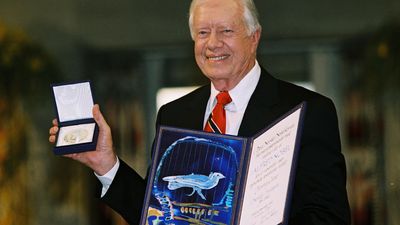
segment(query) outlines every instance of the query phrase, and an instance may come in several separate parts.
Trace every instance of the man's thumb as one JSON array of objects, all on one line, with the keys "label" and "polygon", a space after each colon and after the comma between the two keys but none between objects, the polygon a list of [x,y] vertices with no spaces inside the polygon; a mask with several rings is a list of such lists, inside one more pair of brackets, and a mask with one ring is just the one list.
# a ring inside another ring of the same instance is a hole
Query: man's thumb
[{"label": "man's thumb", "polygon": [[103,129],[107,127],[108,125],[103,116],[101,112],[100,113],[100,108],[98,104],[95,104],[93,107],[92,114],[93,112],[93,116],[100,129]]}]

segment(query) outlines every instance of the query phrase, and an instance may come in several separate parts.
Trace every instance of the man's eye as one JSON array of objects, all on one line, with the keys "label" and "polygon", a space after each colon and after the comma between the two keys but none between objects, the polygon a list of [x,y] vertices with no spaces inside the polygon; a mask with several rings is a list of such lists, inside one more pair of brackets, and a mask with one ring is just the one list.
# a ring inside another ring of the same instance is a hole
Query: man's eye
[{"label": "man's eye", "polygon": [[222,31],[225,33],[233,33],[233,30],[229,29],[226,29]]},{"label": "man's eye", "polygon": [[200,31],[199,30],[198,35],[203,36],[204,36],[208,33],[205,31]]}]

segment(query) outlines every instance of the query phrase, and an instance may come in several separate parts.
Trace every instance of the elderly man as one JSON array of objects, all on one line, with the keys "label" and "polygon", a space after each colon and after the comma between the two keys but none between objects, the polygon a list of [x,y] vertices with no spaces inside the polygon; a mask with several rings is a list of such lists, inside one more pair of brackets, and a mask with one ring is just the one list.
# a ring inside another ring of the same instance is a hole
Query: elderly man
[{"label": "elderly man", "polygon": [[[256,58],[256,52],[260,37],[261,28],[258,22],[256,10],[252,0],[193,0],[190,9],[189,25],[194,45],[195,60],[203,73],[211,82],[181,98],[165,105],[159,110],[156,125],[162,125],[201,130],[210,130],[233,135],[252,136],[297,104],[303,101],[307,103],[303,132],[291,206],[289,224],[319,225],[332,224],[350,224],[349,208],[346,191],[346,174],[345,163],[341,151],[336,112],[331,100],[316,93],[274,78],[258,65]],[[99,193],[101,200],[123,216],[130,224],[137,224],[141,213],[146,183],[137,173],[115,155],[113,149],[111,131],[96,104],[93,109],[93,114],[100,130],[96,151],[67,155],[93,169],[100,182]],[[209,115],[215,109],[221,95],[225,100],[224,106],[219,106],[225,116],[223,128],[217,130],[208,128]],[[50,142],[54,142],[58,127],[54,119],[49,138]]]}]

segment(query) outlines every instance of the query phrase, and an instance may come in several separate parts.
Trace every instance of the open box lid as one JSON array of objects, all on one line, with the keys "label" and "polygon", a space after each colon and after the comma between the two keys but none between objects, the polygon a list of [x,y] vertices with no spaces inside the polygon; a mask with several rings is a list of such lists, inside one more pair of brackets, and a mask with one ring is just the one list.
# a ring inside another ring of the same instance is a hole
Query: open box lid
[{"label": "open box lid", "polygon": [[92,109],[94,104],[89,80],[84,82],[67,84],[54,85],[52,86],[58,117],[60,123],[71,121],[93,118]]}]

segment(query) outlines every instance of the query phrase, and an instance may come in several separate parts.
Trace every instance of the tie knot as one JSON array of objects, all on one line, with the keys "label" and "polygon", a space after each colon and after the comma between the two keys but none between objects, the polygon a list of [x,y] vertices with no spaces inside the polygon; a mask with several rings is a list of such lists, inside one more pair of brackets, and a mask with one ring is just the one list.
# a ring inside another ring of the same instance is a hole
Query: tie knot
[{"label": "tie knot", "polygon": [[232,100],[228,92],[224,91],[225,92],[221,92],[216,96],[217,100],[217,104],[220,104],[225,105],[231,102]]}]

